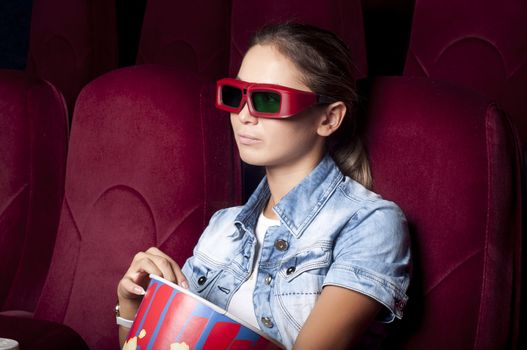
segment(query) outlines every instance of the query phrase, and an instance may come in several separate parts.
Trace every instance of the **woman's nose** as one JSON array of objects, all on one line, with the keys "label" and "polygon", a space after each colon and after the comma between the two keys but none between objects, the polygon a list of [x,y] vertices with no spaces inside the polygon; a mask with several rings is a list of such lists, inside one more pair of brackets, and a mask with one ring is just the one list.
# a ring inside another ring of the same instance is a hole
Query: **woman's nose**
[{"label": "woman's nose", "polygon": [[238,114],[238,117],[241,123],[246,124],[251,123],[255,124],[258,122],[258,118],[251,115],[247,104],[246,102],[242,109]]}]

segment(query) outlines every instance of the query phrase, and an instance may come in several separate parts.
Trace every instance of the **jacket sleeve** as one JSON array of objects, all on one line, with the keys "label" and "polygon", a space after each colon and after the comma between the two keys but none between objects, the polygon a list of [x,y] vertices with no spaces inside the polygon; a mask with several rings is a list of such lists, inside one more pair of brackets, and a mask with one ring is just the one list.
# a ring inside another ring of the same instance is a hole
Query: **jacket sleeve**
[{"label": "jacket sleeve", "polygon": [[343,229],[335,242],[333,254],[333,261],[322,285],[334,285],[347,288],[369,296],[385,306],[379,320],[385,322],[392,322],[395,317],[402,318],[403,310],[408,298],[406,294],[410,279],[411,267],[410,241],[406,218],[398,206],[390,201],[381,200],[376,203],[362,208],[354,215]]}]

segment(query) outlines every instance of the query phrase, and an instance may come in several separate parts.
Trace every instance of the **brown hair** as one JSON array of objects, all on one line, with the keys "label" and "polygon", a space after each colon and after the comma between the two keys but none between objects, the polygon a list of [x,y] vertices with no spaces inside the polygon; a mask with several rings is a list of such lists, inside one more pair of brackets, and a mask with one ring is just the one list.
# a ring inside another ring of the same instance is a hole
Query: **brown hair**
[{"label": "brown hair", "polygon": [[290,59],[299,69],[303,74],[303,83],[317,94],[333,97],[336,101],[342,101],[346,106],[346,114],[338,130],[329,136],[325,145],[341,171],[367,188],[372,188],[372,179],[367,154],[359,135],[358,119],[353,112],[359,99],[353,74],[353,64],[348,46],[334,33],[309,25],[292,22],[270,24],[265,26],[255,33],[250,42],[250,47],[257,45],[273,45],[282,54]]}]

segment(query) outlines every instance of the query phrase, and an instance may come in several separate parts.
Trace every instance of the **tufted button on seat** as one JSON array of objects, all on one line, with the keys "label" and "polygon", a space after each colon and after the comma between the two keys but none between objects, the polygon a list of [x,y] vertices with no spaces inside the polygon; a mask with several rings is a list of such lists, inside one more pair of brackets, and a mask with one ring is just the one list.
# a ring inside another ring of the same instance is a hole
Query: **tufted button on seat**
[{"label": "tufted button on seat", "polygon": [[286,274],[289,275],[293,273],[294,271],[295,273],[296,268],[293,266],[289,267],[286,271]]},{"label": "tufted button on seat", "polygon": [[202,277],[199,277],[198,281],[197,281],[199,285],[203,285],[206,281],[208,279],[204,276],[200,276]]}]

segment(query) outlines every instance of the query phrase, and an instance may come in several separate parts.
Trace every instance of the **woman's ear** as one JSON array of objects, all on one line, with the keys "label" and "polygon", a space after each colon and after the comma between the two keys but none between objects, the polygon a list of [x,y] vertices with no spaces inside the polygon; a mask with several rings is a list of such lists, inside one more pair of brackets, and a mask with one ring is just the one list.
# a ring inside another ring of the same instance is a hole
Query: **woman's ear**
[{"label": "woman's ear", "polygon": [[331,104],[325,107],[323,115],[322,115],[318,126],[317,133],[321,136],[329,136],[339,128],[345,115],[347,110],[346,106],[343,102],[339,101]]}]

